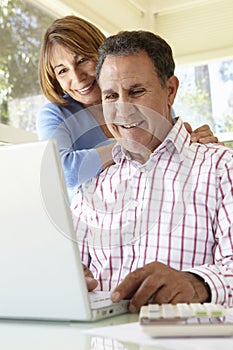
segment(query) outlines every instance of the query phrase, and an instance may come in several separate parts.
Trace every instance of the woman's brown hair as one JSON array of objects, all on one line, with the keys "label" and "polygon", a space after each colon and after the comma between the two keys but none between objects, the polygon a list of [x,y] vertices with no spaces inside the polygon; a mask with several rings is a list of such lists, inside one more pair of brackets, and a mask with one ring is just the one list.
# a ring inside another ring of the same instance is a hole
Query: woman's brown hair
[{"label": "woman's brown hair", "polygon": [[77,54],[97,61],[98,55],[98,48],[105,39],[105,35],[93,24],[83,19],[76,16],[68,16],[61,18],[54,21],[47,30],[43,39],[40,52],[39,67],[39,77],[41,89],[46,98],[52,102],[61,105],[67,105],[67,100],[63,98],[64,93],[56,78],[50,62],[51,58],[51,51],[54,44],[58,44]]}]

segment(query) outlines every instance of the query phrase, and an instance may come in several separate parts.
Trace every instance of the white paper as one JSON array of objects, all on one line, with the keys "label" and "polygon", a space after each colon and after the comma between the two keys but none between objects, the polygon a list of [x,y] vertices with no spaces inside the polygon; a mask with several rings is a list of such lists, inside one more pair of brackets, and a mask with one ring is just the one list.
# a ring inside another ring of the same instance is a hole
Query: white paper
[{"label": "white paper", "polygon": [[[139,345],[133,349],[147,350],[145,349],[166,350],[210,350],[233,350],[233,337],[222,337],[194,338],[153,338],[146,334],[142,331],[138,322],[134,322],[132,323],[122,324],[120,325],[103,327],[97,328],[93,328],[82,331],[87,334],[96,336],[101,337],[107,339],[114,339],[120,342],[137,344]],[[122,347],[122,349],[127,349],[127,347]]]}]

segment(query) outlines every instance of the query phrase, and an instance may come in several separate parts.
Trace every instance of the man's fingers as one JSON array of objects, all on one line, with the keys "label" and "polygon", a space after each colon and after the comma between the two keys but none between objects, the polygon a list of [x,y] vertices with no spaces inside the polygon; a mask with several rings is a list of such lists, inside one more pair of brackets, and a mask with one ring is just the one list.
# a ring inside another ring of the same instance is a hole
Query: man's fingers
[{"label": "man's fingers", "polygon": [[114,302],[118,302],[123,299],[130,299],[131,297],[139,287],[144,279],[143,267],[138,269],[128,274],[124,279],[114,290],[111,296],[112,301]]},{"label": "man's fingers", "polygon": [[157,275],[150,275],[142,284],[138,289],[132,298],[130,302],[129,308],[131,312],[135,312],[139,310],[142,305],[149,303],[163,304],[168,303],[174,303],[179,300],[184,302],[188,297],[191,300],[194,294],[194,290],[190,283],[184,280],[180,280],[177,284],[178,278],[174,279],[167,277],[161,275],[159,279]]},{"label": "man's fingers", "polygon": [[98,285],[98,281],[91,277],[87,277],[85,278],[88,291],[91,291],[95,289]]},{"label": "man's fingers", "polygon": [[91,291],[95,289],[98,285],[98,281],[95,279],[94,278],[92,273],[89,269],[88,267],[83,264],[81,265],[83,265],[83,269],[86,283],[88,291]]},{"label": "man's fingers", "polygon": [[130,301],[129,305],[129,309],[131,312],[135,312],[139,311],[140,307],[143,305],[150,303],[154,298],[154,297],[160,289],[163,289],[163,279],[159,278],[154,274],[155,275],[149,275],[142,283],[135,293]]},{"label": "man's fingers", "polygon": [[85,277],[92,277],[93,279],[93,274],[92,273],[86,265],[82,264],[83,265],[83,269]]},{"label": "man's fingers", "polygon": [[184,302],[190,302],[195,293],[194,289],[193,288],[190,284],[186,283],[180,283],[180,287],[177,286],[177,284],[173,286],[172,284],[166,285],[165,285],[160,289],[158,291],[153,297],[153,299],[149,302],[152,303],[161,304],[170,303],[174,304]]}]

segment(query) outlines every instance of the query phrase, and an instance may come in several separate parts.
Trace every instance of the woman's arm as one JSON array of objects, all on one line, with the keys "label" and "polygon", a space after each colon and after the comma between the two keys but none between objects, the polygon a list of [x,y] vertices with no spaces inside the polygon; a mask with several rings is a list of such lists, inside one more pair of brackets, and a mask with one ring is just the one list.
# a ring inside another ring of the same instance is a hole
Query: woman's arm
[{"label": "woman's arm", "polygon": [[107,166],[112,163],[111,152],[112,147],[111,142],[103,133],[95,121],[86,110],[82,109],[75,112],[69,108],[60,107],[50,103],[42,108],[38,115],[37,122],[37,131],[40,140],[45,140],[53,137],[57,142],[69,196],[71,200],[75,190],[79,185],[95,176]]}]

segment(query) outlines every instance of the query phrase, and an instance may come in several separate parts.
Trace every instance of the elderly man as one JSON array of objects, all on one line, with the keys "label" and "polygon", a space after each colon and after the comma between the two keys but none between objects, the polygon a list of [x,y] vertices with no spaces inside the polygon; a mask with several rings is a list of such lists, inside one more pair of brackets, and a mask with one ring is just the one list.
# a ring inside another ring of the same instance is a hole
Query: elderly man
[{"label": "elderly man", "polygon": [[190,143],[190,137],[180,117],[174,123],[171,113],[179,83],[174,71],[175,66],[170,46],[160,37],[150,32],[142,31],[126,31],[110,37],[100,46],[97,68],[97,79],[102,92],[102,100],[105,119],[109,129],[118,142],[113,150],[113,156],[115,163],[98,176],[79,188],[72,204],[77,235],[89,290],[96,287],[98,280],[98,288],[104,290],[112,290],[112,300],[116,302],[124,298],[130,298],[129,310],[135,312],[145,303],[213,302],[233,304],[233,151],[216,144],[203,145]]}]

